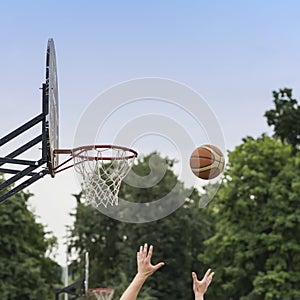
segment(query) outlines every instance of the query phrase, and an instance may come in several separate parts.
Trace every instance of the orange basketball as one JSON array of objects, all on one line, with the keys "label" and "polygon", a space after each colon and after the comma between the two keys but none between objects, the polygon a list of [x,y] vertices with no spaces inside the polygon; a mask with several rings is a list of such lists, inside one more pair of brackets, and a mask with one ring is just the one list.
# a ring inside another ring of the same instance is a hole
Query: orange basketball
[{"label": "orange basketball", "polygon": [[224,156],[220,149],[213,145],[206,144],[199,147],[193,151],[190,157],[190,166],[193,173],[198,177],[205,180],[212,179],[220,175],[224,169],[225,163]]}]

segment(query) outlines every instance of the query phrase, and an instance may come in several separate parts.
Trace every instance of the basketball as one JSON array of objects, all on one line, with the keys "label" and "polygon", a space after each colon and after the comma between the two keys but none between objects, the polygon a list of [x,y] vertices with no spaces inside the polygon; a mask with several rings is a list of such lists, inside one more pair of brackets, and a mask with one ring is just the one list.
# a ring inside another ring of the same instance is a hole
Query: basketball
[{"label": "basketball", "polygon": [[195,149],[192,153],[190,157],[190,166],[192,171],[194,175],[202,179],[207,180],[215,178],[221,174],[224,170],[225,162],[224,156],[220,149],[213,145],[206,144],[199,147]]}]

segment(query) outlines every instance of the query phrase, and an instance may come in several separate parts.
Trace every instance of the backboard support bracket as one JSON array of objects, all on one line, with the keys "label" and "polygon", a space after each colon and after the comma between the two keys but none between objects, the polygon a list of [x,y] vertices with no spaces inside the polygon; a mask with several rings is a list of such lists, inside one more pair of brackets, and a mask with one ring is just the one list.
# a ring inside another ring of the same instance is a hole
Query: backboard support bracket
[{"label": "backboard support bracket", "polygon": [[80,291],[77,291],[80,286],[81,288],[83,284],[83,280],[80,280],[66,287],[64,287],[60,289],[56,289],[55,296],[56,294],[55,299],[58,300],[59,300],[59,295],[62,293],[66,293],[66,294],[74,296],[74,297],[68,299],[73,300],[77,299],[80,297],[84,296],[84,294],[80,288]]},{"label": "backboard support bracket", "polygon": [[[46,96],[46,84],[42,83],[42,113],[38,115],[11,132],[0,139],[0,148],[35,126],[42,124],[42,133],[32,139],[4,157],[0,157],[0,172],[3,173],[14,174],[14,175],[0,184],[0,203],[4,202],[8,198],[27,187],[38,180],[42,178],[47,174],[50,174],[49,167],[49,161],[47,156],[49,144],[49,138],[48,125],[46,119],[49,112],[48,107],[48,99]],[[42,143],[42,151],[41,156],[36,160],[26,160],[16,158],[20,155],[40,143]],[[16,183],[25,176],[31,177],[8,190],[7,189],[8,187]],[[9,167],[5,168],[5,164],[23,166],[23,169],[19,170]],[[38,171],[44,164],[46,167]]]},{"label": "backboard support bracket", "polygon": [[73,295],[74,297],[68,299],[70,300],[74,300],[81,297],[86,297],[88,292],[88,288],[89,268],[89,254],[87,251],[85,254],[85,263],[83,271],[83,279],[81,279],[69,285],[62,288],[56,289],[55,294],[55,300],[59,300],[59,296],[62,292],[69,295]]}]

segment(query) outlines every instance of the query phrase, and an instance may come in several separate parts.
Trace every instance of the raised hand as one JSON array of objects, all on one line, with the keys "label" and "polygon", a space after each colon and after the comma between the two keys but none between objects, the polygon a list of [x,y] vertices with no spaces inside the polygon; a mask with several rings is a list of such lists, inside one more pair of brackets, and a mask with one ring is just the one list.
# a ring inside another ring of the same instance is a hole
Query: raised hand
[{"label": "raised hand", "polygon": [[151,262],[152,255],[153,251],[153,246],[151,245],[148,251],[148,246],[146,243],[145,245],[140,247],[139,251],[137,253],[137,273],[132,281],[121,297],[120,300],[136,300],[138,294],[140,290],[147,278],[164,265],[163,261],[154,265]]},{"label": "raised hand", "polygon": [[207,291],[208,287],[210,284],[215,273],[210,270],[212,269],[208,269],[205,274],[202,280],[198,280],[197,276],[195,272],[192,272],[193,285],[193,289],[195,296],[195,300],[202,300],[205,293]]},{"label": "raised hand", "polygon": [[140,246],[140,248],[138,252],[137,253],[137,260],[138,272],[137,272],[139,276],[143,276],[147,277],[151,275],[156,271],[163,266],[164,266],[164,262],[160,262],[154,265],[151,262],[151,260],[153,252],[153,247],[151,244],[148,251],[148,246],[146,243],[144,246]]}]

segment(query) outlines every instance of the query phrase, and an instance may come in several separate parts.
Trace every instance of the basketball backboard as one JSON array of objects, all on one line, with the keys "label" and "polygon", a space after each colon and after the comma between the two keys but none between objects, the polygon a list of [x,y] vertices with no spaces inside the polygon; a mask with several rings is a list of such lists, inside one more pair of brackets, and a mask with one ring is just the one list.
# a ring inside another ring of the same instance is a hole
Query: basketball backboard
[{"label": "basketball backboard", "polygon": [[47,158],[49,171],[52,177],[54,177],[54,169],[59,165],[58,154],[56,157],[54,154],[54,150],[59,148],[59,117],[58,84],[57,71],[56,60],[56,56],[54,42],[52,38],[48,39],[46,58],[46,89],[45,93],[46,101],[48,105],[48,113],[47,117],[48,129],[48,137]]}]

